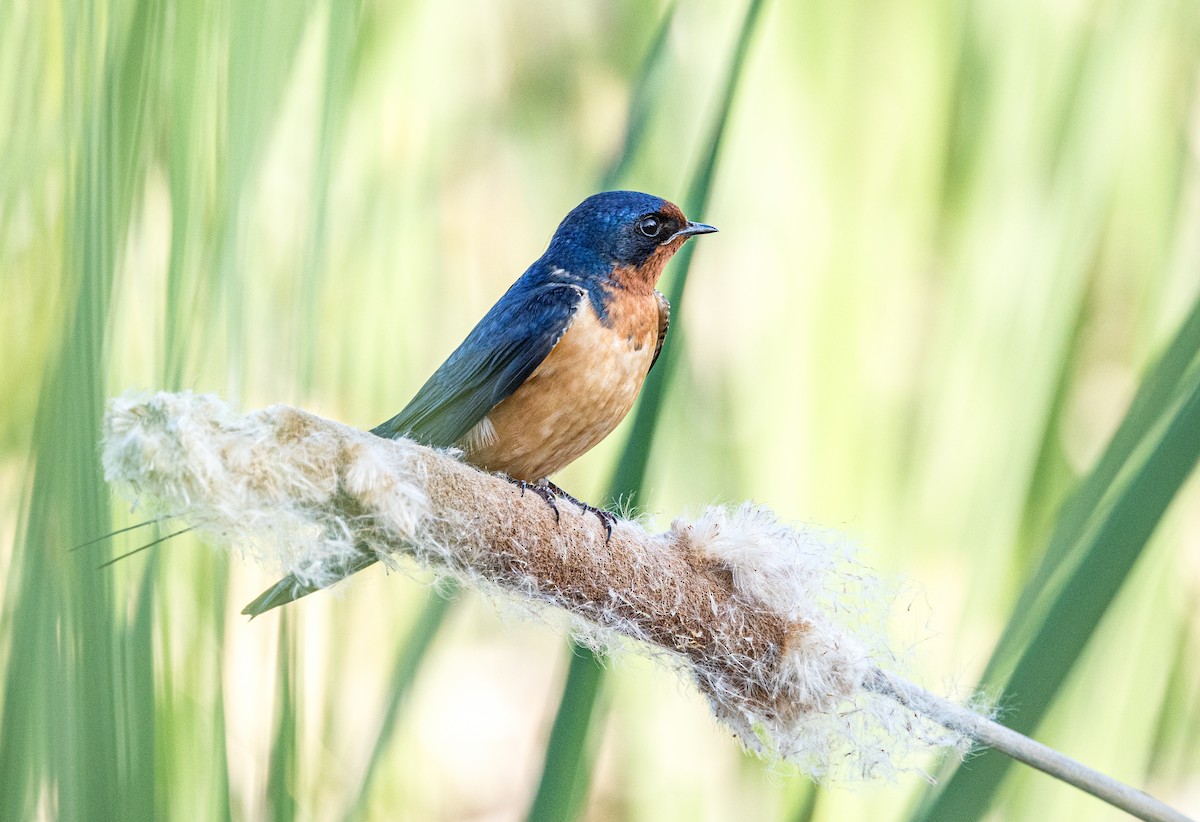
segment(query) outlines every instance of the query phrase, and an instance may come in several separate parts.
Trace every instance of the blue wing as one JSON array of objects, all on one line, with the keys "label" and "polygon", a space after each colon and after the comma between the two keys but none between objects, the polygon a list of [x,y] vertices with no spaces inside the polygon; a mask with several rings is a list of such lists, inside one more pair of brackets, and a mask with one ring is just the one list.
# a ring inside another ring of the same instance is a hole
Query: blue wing
[{"label": "blue wing", "polygon": [[[454,444],[500,402],[512,394],[537,368],[568,328],[586,292],[584,287],[564,278],[565,272],[535,265],[507,291],[399,414],[373,429],[373,433],[385,437],[408,436],[425,444],[443,448]],[[242,613],[253,617],[317,590],[317,586],[301,582],[290,573],[242,609]],[[367,568],[379,559],[373,552],[364,550],[332,574],[339,579]]]},{"label": "blue wing", "polygon": [[407,405],[394,417],[373,429],[373,433],[388,438],[407,436],[425,444],[440,447],[453,445],[500,402],[512,394],[537,368],[568,328],[585,292],[584,288],[571,282],[530,277],[528,273],[513,285],[474,328],[465,340],[435,372]]}]

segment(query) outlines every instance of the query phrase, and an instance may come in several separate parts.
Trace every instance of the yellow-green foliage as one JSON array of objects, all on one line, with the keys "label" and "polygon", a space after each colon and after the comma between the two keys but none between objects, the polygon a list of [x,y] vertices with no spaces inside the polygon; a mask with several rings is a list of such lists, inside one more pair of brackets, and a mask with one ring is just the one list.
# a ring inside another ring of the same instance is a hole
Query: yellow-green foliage
[{"label": "yellow-green foliage", "polygon": [[[8,0],[0,5],[0,569],[5,581],[0,609],[0,818],[125,818],[406,818],[521,817],[536,787],[565,662],[557,635],[498,617],[468,595],[449,609],[405,577],[371,571],[339,597],[322,593],[247,625],[236,612],[269,581],[183,537],[98,573],[106,548],[67,549],[141,516],[113,503],[100,478],[96,442],[104,398],[131,388],[212,389],[246,408],[287,401],[364,428],[391,416],[544,245],[559,217],[604,180],[682,201],[696,179],[746,6],[707,0],[680,1],[660,42],[664,3],[107,0]],[[992,673],[1001,682],[1027,648],[1079,663],[1050,688],[1039,738],[1193,812],[1200,759],[1197,487],[1187,484],[1159,524],[1156,506],[1191,468],[1152,459],[1197,392],[1196,345],[1143,405],[1128,449],[1066,532],[1058,508],[1103,452],[1143,378],[1194,305],[1200,273],[1200,7],[1192,0],[775,1],[764,4],[730,114],[705,219],[722,231],[696,251],[668,345],[675,360],[637,505],[663,521],[687,506],[753,498],[785,516],[850,532],[881,571],[906,580],[897,637],[927,685],[975,683],[1059,526],[1063,571],[1023,605]],[[586,802],[594,819],[789,819],[809,789],[799,777],[765,773],[714,727],[701,700],[653,668],[625,659],[613,665],[585,746],[597,760]],[[966,791],[999,818],[1099,818],[1094,800],[1017,771],[995,793]],[[926,786],[901,783],[860,793],[821,792],[816,818],[906,819]],[[556,478],[581,499],[600,498],[629,428]],[[1132,569],[1140,534],[1106,528],[1104,514],[1127,501],[1154,536]],[[1084,615],[1060,631],[1076,649],[1036,645],[1052,614]],[[116,539],[115,554],[140,546],[137,535]]]}]

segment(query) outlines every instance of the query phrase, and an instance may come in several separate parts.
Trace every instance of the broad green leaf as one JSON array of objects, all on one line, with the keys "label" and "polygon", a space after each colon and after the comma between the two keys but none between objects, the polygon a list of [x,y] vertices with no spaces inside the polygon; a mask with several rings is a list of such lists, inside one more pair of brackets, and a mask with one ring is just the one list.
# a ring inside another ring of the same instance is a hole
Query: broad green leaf
[{"label": "broad green leaf", "polygon": [[[1001,697],[1006,726],[1031,735],[1051,704],[1182,484],[1188,479],[1200,457],[1200,356],[1194,342],[1197,312],[1192,313],[1148,379],[1108,451],[1061,516],[1071,521],[1054,535],[1074,532],[1074,539],[1058,548],[1063,555],[1077,559],[1071,567],[1046,573],[1047,579],[1059,574],[1039,621],[1029,627],[1031,636],[1017,659]],[[1012,761],[993,751],[985,751],[959,768],[921,814],[921,819],[975,820],[983,817]],[[1107,483],[1093,479],[1102,472]],[[1081,507],[1081,500],[1091,504],[1087,511]]]}]

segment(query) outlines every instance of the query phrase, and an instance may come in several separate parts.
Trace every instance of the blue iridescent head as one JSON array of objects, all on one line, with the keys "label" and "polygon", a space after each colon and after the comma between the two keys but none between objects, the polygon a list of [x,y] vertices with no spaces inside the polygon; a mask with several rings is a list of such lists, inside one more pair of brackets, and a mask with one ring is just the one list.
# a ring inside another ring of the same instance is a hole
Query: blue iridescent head
[{"label": "blue iridescent head", "polygon": [[551,242],[549,253],[569,254],[573,251],[582,251],[616,268],[640,268],[649,261],[658,269],[688,237],[717,231],[713,226],[688,221],[678,206],[661,198],[635,191],[607,191],[590,196],[568,214],[560,224]]}]

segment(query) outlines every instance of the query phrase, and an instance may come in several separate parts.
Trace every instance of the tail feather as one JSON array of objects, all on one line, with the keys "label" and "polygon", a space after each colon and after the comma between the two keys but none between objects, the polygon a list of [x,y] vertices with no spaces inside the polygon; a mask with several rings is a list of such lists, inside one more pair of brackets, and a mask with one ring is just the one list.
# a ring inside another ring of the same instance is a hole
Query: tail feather
[{"label": "tail feather", "polygon": [[325,588],[370,566],[379,560],[373,552],[365,552],[337,570],[335,582],[325,585],[318,585],[302,582],[293,574],[289,574],[266,590],[246,606],[241,613],[253,618],[275,608],[292,602],[318,590]]}]

